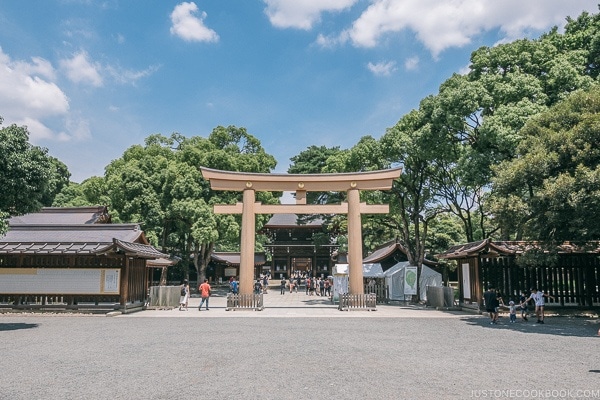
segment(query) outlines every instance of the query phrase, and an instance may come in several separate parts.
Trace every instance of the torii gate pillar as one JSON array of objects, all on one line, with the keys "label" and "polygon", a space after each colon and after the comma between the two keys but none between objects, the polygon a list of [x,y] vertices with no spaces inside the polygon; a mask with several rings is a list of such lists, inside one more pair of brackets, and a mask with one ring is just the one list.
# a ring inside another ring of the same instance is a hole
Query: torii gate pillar
[{"label": "torii gate pillar", "polygon": [[245,294],[249,294],[253,292],[253,279],[254,271],[255,249],[255,214],[254,210],[255,196],[255,191],[251,189],[244,189],[243,194],[242,221],[240,253],[240,269],[239,273],[240,293]]},{"label": "torii gate pillar", "polygon": [[[212,190],[232,190],[243,191],[243,202],[233,205],[214,205],[214,213],[242,213],[240,267],[240,294],[251,294],[253,290],[255,247],[255,214],[348,214],[349,290],[351,294],[363,294],[362,237],[361,214],[366,213],[389,213],[389,205],[368,205],[360,202],[360,190],[387,190],[391,188],[393,180],[399,177],[402,170],[398,168],[386,170],[355,173],[325,174],[265,174],[222,171],[201,167],[203,177],[210,181]],[[297,204],[264,205],[255,201],[255,193],[257,191],[291,191],[296,193]],[[348,203],[335,204],[313,205],[306,204],[306,193],[312,191],[324,192],[329,191],[339,192],[343,191],[347,192]]]},{"label": "torii gate pillar", "polygon": [[353,294],[364,294],[363,278],[362,231],[359,190],[355,189],[351,189],[347,191],[348,203],[348,241],[349,275],[349,292]]}]

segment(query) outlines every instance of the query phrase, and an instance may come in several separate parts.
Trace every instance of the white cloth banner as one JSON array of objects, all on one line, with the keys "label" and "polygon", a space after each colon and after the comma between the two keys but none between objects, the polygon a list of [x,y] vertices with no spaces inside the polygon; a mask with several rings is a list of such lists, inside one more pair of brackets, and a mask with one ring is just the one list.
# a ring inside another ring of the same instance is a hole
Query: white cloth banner
[{"label": "white cloth banner", "polygon": [[405,266],[404,283],[404,295],[417,295],[417,266]]}]

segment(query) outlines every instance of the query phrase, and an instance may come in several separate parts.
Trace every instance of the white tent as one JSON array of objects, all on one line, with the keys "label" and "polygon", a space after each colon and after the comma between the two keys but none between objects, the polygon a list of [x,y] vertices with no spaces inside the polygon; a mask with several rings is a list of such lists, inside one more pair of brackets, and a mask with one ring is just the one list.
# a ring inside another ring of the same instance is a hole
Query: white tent
[{"label": "white tent", "polygon": [[[333,281],[333,300],[337,302],[340,293],[348,293],[349,280],[348,277],[349,264],[335,264],[332,271]],[[383,278],[384,275],[381,264],[377,263],[372,264],[363,264],[363,278]]]},{"label": "white tent", "polygon": [[[411,295],[405,295],[404,291],[405,283],[405,276],[406,268],[410,264],[407,262],[399,262],[384,272],[385,282],[388,287],[389,293],[389,299],[394,300],[406,300],[410,299]],[[426,293],[427,286],[442,286],[442,275],[430,268],[422,264],[421,275],[419,280],[420,294],[420,299],[424,301],[427,300]]]},{"label": "white tent", "polygon": [[384,272],[385,284],[387,285],[389,293],[388,295],[390,300],[405,300],[404,291],[404,279],[405,267],[410,264],[407,262],[399,262]]},{"label": "white tent", "polygon": [[363,277],[366,278],[383,278],[384,276],[383,270],[381,264],[377,263],[373,263],[371,264],[363,264]]}]

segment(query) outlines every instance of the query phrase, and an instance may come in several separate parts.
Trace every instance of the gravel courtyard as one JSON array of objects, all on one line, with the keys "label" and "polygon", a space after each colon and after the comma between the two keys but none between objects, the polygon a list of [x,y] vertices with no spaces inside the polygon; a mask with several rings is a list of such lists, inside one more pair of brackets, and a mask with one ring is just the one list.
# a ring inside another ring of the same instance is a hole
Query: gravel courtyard
[{"label": "gravel courtyard", "polygon": [[545,326],[526,323],[509,324],[505,317],[500,325],[490,326],[486,317],[458,312],[411,310],[399,309],[397,318],[378,313],[352,312],[343,317],[334,309],[335,318],[305,316],[298,318],[288,316],[256,317],[260,312],[228,313],[221,308],[199,313],[195,310],[165,314],[149,311],[115,317],[70,315],[0,314],[0,399],[308,399],[457,399],[480,398],[600,398],[600,325],[597,319],[557,317],[548,318]]}]

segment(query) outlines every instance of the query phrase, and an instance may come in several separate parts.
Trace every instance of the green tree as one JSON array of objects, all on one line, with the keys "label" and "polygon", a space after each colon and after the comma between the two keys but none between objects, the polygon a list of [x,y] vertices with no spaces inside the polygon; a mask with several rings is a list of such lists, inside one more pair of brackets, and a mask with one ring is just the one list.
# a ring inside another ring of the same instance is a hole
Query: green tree
[{"label": "green tree", "polygon": [[[204,279],[211,254],[219,246],[227,251],[239,247],[239,232],[240,216],[215,215],[212,210],[213,204],[231,204],[241,200],[241,192],[211,191],[209,182],[203,179],[199,166],[232,171],[257,172],[270,172],[276,165],[275,159],[264,151],[259,141],[243,128],[218,126],[207,138],[197,137],[188,138],[176,133],[170,136],[152,135],[146,139],[144,146],[137,145],[129,148],[120,159],[113,161],[106,169],[106,182],[110,195],[113,210],[121,221],[140,222],[151,242],[168,252],[178,254],[183,260],[183,273],[187,275],[187,260],[191,259],[200,280]],[[278,202],[278,194],[258,193],[257,200],[267,203]],[[266,221],[267,216],[257,216],[257,228]]]},{"label": "green tree", "polygon": [[[10,216],[38,211],[42,206],[50,206],[55,196],[68,181],[70,175],[67,168],[63,163],[47,154],[47,149],[31,145],[29,141],[29,133],[26,127],[20,127],[14,124],[0,129],[0,185],[3,191],[0,201],[0,233],[4,233],[7,228],[6,219]],[[0,117],[0,126],[3,121]]]},{"label": "green tree", "polygon": [[[95,176],[84,180],[80,183],[71,182],[67,185],[63,187],[60,193],[58,193],[54,199],[53,206],[58,207],[75,207],[101,205],[111,205],[111,202],[105,178]],[[109,207],[109,213],[111,210]]]},{"label": "green tree", "polygon": [[524,137],[517,149],[517,156],[496,166],[492,200],[494,207],[494,213],[507,235],[547,241],[582,240],[597,240],[600,236],[600,222],[596,216],[600,205],[600,151],[597,146],[600,141],[600,86],[588,91],[579,91],[528,122],[520,133]]}]

